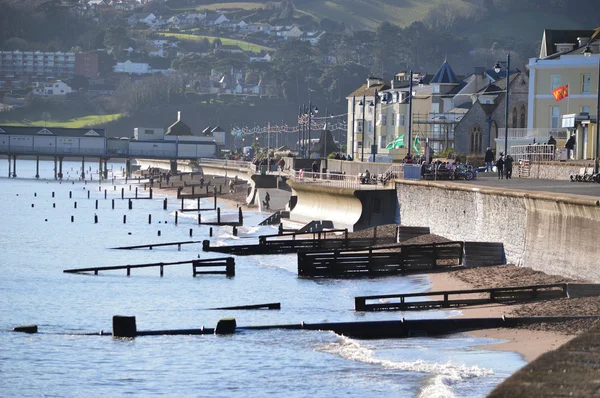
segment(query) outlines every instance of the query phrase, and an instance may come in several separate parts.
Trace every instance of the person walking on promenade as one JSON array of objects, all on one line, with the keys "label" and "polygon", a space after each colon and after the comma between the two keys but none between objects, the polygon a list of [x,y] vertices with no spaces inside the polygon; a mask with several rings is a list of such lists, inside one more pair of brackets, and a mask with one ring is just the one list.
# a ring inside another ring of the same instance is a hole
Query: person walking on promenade
[{"label": "person walking on promenade", "polygon": [[551,159],[553,160],[555,159],[556,145],[556,141],[552,135],[550,135],[550,137],[547,143],[547,145],[552,145],[551,150]]},{"label": "person walking on promenade", "polygon": [[268,210],[270,209],[270,203],[269,205],[270,200],[270,196],[267,190],[264,200],[265,209]]},{"label": "person walking on promenade", "polygon": [[575,147],[575,134],[573,134],[568,140],[565,145],[565,148],[567,148],[567,159],[570,160],[571,158],[571,154],[573,151]]},{"label": "person walking on promenade", "polygon": [[504,166],[506,174],[506,178],[508,179],[512,179],[513,164],[514,160],[510,154],[507,154],[505,160],[505,164]]},{"label": "person walking on promenade", "polygon": [[493,168],[494,160],[494,156],[493,152],[489,146],[485,154],[486,172],[491,172]]},{"label": "person walking on promenade", "polygon": [[504,159],[502,151],[497,161],[496,162],[496,166],[498,174],[498,179],[503,179],[504,177],[503,178]]}]

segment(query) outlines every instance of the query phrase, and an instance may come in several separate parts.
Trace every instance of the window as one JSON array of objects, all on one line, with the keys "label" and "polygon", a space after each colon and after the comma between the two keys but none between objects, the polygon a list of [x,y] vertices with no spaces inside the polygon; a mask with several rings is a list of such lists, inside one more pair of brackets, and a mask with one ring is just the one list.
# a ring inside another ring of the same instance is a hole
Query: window
[{"label": "window", "polygon": [[552,74],[551,77],[551,90],[553,90],[561,86],[561,76],[558,74]]},{"label": "window", "polygon": [[521,105],[519,117],[519,128],[526,128],[526,123],[527,117],[525,104]]},{"label": "window", "polygon": [[393,111],[391,116],[391,125],[394,126],[396,125],[396,115]]},{"label": "window", "polygon": [[511,126],[509,127],[516,128],[518,124],[518,116],[517,109],[515,106],[512,110]]},{"label": "window", "polygon": [[381,136],[380,137],[380,147],[381,149],[385,149],[387,145],[387,136],[383,135]]},{"label": "window", "polygon": [[589,116],[590,112],[590,107],[588,106],[585,106],[581,107],[581,113],[587,113]]},{"label": "window", "polygon": [[432,93],[436,94],[440,92],[440,88],[439,84],[434,84],[432,87]]},{"label": "window", "polygon": [[360,133],[362,133],[362,119],[359,119],[355,121],[355,132]]},{"label": "window", "polygon": [[584,93],[589,94],[591,89],[591,74],[583,74],[582,77],[582,81],[581,92]]},{"label": "window", "polygon": [[372,131],[372,122],[370,119],[367,123],[367,133],[371,133]]},{"label": "window", "polygon": [[386,125],[387,121],[387,115],[381,114],[379,116],[379,125],[384,126]]},{"label": "window", "polygon": [[560,128],[560,107],[551,107],[551,122],[550,127],[554,129],[555,128]]},{"label": "window", "polygon": [[400,126],[404,126],[405,124],[405,119],[406,115],[404,114],[398,114],[398,123],[396,123]]},{"label": "window", "polygon": [[481,128],[479,125],[475,125],[471,130],[470,137],[470,153],[481,153],[482,151],[482,133]]}]

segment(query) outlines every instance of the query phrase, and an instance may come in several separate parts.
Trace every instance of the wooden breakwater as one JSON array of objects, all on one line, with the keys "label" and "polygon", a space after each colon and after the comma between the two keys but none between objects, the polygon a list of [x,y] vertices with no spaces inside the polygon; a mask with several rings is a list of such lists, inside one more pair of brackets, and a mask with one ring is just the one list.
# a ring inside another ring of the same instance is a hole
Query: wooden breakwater
[{"label": "wooden breakwater", "polygon": [[[508,303],[561,298],[567,297],[567,283],[520,286],[442,291],[415,293],[382,295],[362,296],[355,297],[355,311],[395,311],[424,310],[446,308],[453,308],[494,303]],[[434,300],[422,300],[430,297],[438,298]]]},{"label": "wooden breakwater", "polygon": [[404,245],[395,245],[377,248],[369,248],[365,250],[345,249],[317,252],[298,252],[298,275],[306,277],[346,277],[369,276],[402,275],[411,272],[421,272],[435,269],[444,266],[437,263],[441,260],[454,260],[454,264],[462,264],[463,254],[463,242],[447,242],[443,243]]},{"label": "wooden breakwater", "polygon": [[[297,253],[301,251],[313,251],[343,249],[357,249],[379,245],[393,244],[398,242],[399,236],[403,240],[429,233],[429,228],[397,226],[396,236],[377,236],[362,238],[350,238],[347,229],[336,229],[317,232],[302,232],[284,233],[260,236],[258,244],[233,245],[212,247],[209,240],[203,241],[203,251],[224,253],[238,255],[262,255],[292,253]],[[343,234],[340,238],[331,238],[331,234],[335,236]]]},{"label": "wooden breakwater", "polygon": [[[146,263],[142,264],[132,265],[107,266],[97,267],[80,268],[63,270],[64,273],[75,273],[80,274],[93,272],[96,276],[101,271],[126,270],[127,276],[131,276],[131,269],[150,268],[158,267],[160,272],[160,276],[164,277],[164,266],[170,266],[188,264],[192,264],[192,272],[194,277],[203,274],[223,274],[229,276],[235,276],[235,260],[231,257],[226,258],[204,259],[198,259],[185,261],[173,262]],[[214,268],[222,268],[217,270]]]}]

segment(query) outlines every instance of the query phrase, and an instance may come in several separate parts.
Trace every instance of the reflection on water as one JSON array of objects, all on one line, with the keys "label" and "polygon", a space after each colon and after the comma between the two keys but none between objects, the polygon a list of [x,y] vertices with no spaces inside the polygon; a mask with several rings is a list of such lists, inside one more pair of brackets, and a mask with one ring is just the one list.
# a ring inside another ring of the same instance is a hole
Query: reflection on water
[{"label": "reflection on water", "polygon": [[[400,313],[353,313],[354,296],[428,290],[428,279],[421,277],[394,277],[378,279],[309,280],[297,278],[296,255],[236,257],[236,275],[233,279],[218,275],[192,278],[191,265],[165,267],[165,276],[160,279],[158,269],[135,269],[128,278],[124,270],[101,272],[99,276],[63,274],[62,269],[85,267],[180,261],[224,256],[201,251],[201,244],[143,250],[121,251],[109,249],[117,246],[190,240],[189,229],[193,229],[193,240],[208,239],[208,226],[198,226],[195,217],[179,217],[179,225],[174,225],[174,213],[180,203],[172,199],[166,212],[162,207],[163,196],[155,195],[155,200],[134,201],[132,211],[120,197],[122,180],[115,190],[112,184],[53,181],[53,162],[41,162],[41,180],[0,178],[0,200],[3,205],[0,221],[0,259],[2,303],[0,309],[0,389],[3,396],[111,396],[127,394],[156,394],[186,396],[257,396],[272,395],[328,397],[334,395],[393,396],[482,396],[524,363],[516,354],[476,350],[471,347],[489,341],[465,336],[366,341],[345,338],[329,332],[272,330],[244,332],[231,336],[163,336],[139,338],[134,341],[113,340],[109,337],[55,334],[110,331],[112,315],[136,315],[139,330],[213,327],[220,318],[235,317],[239,326],[309,322],[330,322],[408,318],[433,318],[443,316],[439,311]],[[215,242],[223,244],[252,242],[243,235],[273,234],[274,227],[255,227],[266,215],[248,211],[238,240],[232,236],[230,227],[215,228]],[[281,301],[281,311],[214,311],[209,308]],[[41,334],[26,335],[9,332],[15,325],[38,324]],[[35,162],[18,160],[18,176],[29,177],[35,174]],[[69,177],[78,173],[81,162],[67,162],[63,166]],[[8,175],[7,159],[0,159],[0,176]],[[236,208],[225,208],[222,217],[237,218]],[[111,164],[117,176],[122,164]]]}]

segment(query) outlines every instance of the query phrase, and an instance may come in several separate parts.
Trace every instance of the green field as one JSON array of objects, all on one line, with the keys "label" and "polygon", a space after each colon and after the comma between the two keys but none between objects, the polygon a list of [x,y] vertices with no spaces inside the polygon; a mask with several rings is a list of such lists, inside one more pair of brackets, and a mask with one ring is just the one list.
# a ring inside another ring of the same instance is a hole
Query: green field
[{"label": "green field", "polygon": [[172,37],[176,38],[180,40],[189,41],[200,41],[206,38],[212,43],[216,38],[220,39],[223,45],[237,45],[244,50],[258,53],[262,51],[273,51],[273,49],[268,47],[255,44],[240,40],[233,39],[220,37],[211,36],[203,35],[197,35],[176,33],[164,32],[159,32],[159,34],[165,37]]},{"label": "green field", "polygon": [[123,114],[108,114],[106,115],[90,115],[78,117],[70,119],[31,120],[26,118],[18,120],[6,119],[8,120],[0,119],[0,124],[7,126],[43,126],[52,127],[73,128],[94,127],[100,125],[119,119]]}]

